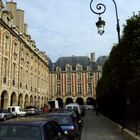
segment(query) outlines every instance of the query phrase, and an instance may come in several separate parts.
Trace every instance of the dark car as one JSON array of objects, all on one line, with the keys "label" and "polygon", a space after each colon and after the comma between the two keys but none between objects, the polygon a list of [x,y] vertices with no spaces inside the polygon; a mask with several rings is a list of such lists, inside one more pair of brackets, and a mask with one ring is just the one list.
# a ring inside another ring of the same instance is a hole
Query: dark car
[{"label": "dark car", "polygon": [[66,113],[60,112],[52,112],[54,113],[49,113],[48,115],[48,119],[54,120],[58,122],[59,126],[60,125],[64,132],[70,140],[76,140],[74,139],[78,138],[79,134],[78,133],[78,124],[75,120],[73,116],[70,112],[64,112]]},{"label": "dark car", "polygon": [[9,111],[5,109],[0,109],[0,120],[4,120],[5,122],[5,120],[14,118],[13,112],[12,114],[10,111]]},{"label": "dark car", "polygon": [[24,120],[4,122],[0,124],[0,139],[3,140],[65,140],[64,133],[63,131],[56,121],[41,120],[35,119],[37,120],[32,120],[30,117],[29,121],[26,117],[26,120]]}]

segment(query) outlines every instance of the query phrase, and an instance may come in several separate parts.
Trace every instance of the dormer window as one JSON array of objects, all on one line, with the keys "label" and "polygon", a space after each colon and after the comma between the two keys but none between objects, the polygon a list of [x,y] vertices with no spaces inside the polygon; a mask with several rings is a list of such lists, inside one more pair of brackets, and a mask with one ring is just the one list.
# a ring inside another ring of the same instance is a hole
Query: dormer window
[{"label": "dormer window", "polygon": [[71,67],[69,66],[67,66],[66,69],[67,72],[70,72],[71,71]]},{"label": "dormer window", "polygon": [[56,71],[61,71],[61,68],[60,67],[56,67]]},{"label": "dormer window", "polygon": [[77,71],[81,71],[82,69],[82,68],[79,64],[76,68]]}]

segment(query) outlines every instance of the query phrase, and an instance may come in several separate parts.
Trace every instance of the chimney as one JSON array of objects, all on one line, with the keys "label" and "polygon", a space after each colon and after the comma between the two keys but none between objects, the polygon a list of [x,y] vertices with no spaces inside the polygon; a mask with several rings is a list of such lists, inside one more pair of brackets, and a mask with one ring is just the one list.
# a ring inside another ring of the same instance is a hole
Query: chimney
[{"label": "chimney", "polygon": [[91,61],[94,62],[95,62],[95,52],[91,53]]},{"label": "chimney", "polygon": [[19,32],[22,33],[24,33],[24,10],[18,9],[17,10],[16,23],[16,24],[19,28]]},{"label": "chimney", "polygon": [[6,3],[6,10],[11,12],[13,16],[12,22],[13,23],[11,24],[16,26],[16,14],[17,4],[14,2],[10,1]]}]

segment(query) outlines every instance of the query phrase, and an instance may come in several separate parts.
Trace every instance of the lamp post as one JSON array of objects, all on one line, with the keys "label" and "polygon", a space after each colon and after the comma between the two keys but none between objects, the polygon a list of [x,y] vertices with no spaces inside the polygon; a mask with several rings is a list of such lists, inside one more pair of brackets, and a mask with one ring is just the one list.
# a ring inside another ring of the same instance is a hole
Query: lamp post
[{"label": "lamp post", "polygon": [[[102,3],[98,3],[96,6],[96,11],[92,8],[93,0],[91,0],[90,3],[90,8],[93,13],[99,15],[99,18],[97,22],[96,21],[96,25],[98,29],[98,32],[101,36],[104,32],[105,21],[103,20],[102,20],[101,16],[106,10],[106,6]],[[125,109],[125,100],[126,96],[125,98],[124,84],[123,69],[123,64],[122,60],[123,62],[122,55],[123,54],[122,51],[121,46],[119,46],[120,60],[120,89],[121,93],[120,91],[121,95],[119,96],[121,96],[124,109]],[[112,0],[112,1],[114,4],[115,9],[116,23],[116,29],[118,37],[118,46],[121,42],[120,35],[120,28],[118,14],[117,6],[115,0]],[[123,129],[125,124],[125,114],[123,117],[124,117],[123,120],[124,118],[123,122],[122,127]]]}]

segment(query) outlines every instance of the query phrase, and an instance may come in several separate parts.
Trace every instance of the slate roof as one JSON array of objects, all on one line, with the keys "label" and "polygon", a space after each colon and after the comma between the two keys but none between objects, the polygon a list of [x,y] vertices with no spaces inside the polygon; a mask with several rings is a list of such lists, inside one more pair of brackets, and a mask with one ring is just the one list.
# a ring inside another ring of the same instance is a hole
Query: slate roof
[{"label": "slate roof", "polygon": [[96,62],[91,62],[90,58],[86,56],[69,56],[65,57],[60,57],[54,64],[54,69],[55,71],[57,66],[58,68],[58,65],[61,69],[61,71],[65,71],[65,68],[67,64],[71,65],[72,66],[72,70],[75,71],[76,69],[76,65],[78,64],[82,65],[82,70],[87,70],[87,66],[90,65],[91,65],[93,69],[94,69],[98,68],[96,66]]}]

